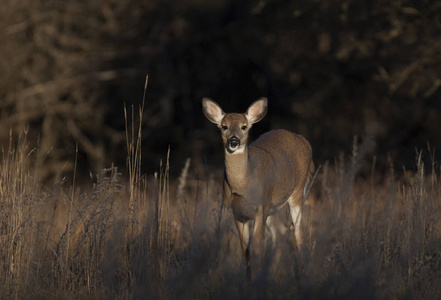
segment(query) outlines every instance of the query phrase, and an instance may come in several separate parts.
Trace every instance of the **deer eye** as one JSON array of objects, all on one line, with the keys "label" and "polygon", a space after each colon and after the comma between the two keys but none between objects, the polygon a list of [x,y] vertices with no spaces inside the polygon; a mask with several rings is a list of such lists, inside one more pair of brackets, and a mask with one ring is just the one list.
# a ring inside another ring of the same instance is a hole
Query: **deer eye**
[{"label": "deer eye", "polygon": [[227,126],[223,125],[222,128],[223,131],[225,131],[229,128]]},{"label": "deer eye", "polygon": [[247,129],[247,125],[246,127],[245,125],[241,127],[242,130],[246,130]]}]

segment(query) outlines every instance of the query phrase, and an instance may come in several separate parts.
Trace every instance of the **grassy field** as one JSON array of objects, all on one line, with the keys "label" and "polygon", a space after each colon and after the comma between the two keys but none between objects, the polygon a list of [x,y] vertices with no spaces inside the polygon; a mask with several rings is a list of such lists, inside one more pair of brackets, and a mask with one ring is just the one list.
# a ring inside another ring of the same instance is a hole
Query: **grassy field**
[{"label": "grassy field", "polygon": [[415,172],[404,171],[395,175],[393,166],[383,174],[376,171],[373,161],[371,176],[357,175],[363,160],[355,140],[351,156],[320,166],[308,200],[305,204],[303,223],[305,240],[302,256],[295,253],[286,210],[278,213],[278,222],[289,230],[279,236],[275,246],[267,239],[264,273],[253,283],[247,282],[231,211],[223,209],[221,182],[222,170],[207,166],[194,166],[187,160],[179,178],[169,178],[169,157],[160,163],[160,171],[151,176],[140,172],[141,153],[140,134],[131,124],[127,134],[128,174],[120,175],[116,166],[105,169],[80,185],[76,174],[56,184],[47,185],[38,180],[38,168],[44,168],[44,162],[36,161],[36,149],[30,149],[25,133],[17,140],[11,139],[10,147],[1,151],[0,174],[0,298],[23,299],[137,299],[263,298],[294,299],[298,298],[433,299],[441,296],[441,271],[440,214],[441,192],[436,161],[425,167],[421,156],[430,156],[430,150],[416,154]]}]

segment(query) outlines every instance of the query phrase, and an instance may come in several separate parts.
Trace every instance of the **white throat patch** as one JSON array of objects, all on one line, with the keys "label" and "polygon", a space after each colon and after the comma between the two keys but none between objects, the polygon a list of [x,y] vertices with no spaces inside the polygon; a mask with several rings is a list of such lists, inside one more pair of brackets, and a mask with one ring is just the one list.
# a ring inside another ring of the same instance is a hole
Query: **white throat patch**
[{"label": "white throat patch", "polygon": [[245,149],[245,145],[240,145],[237,149],[232,152],[230,152],[226,149],[225,151],[229,154],[232,155],[237,154],[241,154],[243,153]]}]

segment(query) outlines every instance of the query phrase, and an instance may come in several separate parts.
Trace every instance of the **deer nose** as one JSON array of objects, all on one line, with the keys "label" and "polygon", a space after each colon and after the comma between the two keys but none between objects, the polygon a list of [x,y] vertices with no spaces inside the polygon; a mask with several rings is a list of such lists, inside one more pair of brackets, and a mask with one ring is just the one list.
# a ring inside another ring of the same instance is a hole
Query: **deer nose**
[{"label": "deer nose", "polygon": [[239,147],[240,145],[240,139],[238,137],[234,136],[228,139],[228,143],[229,147],[233,149]]}]

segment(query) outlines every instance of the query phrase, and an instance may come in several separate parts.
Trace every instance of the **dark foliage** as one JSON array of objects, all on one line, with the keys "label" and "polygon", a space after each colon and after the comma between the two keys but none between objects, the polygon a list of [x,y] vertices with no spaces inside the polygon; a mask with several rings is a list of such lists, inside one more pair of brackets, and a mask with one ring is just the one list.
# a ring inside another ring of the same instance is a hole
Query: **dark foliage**
[{"label": "dark foliage", "polygon": [[376,150],[378,166],[387,166],[388,153],[398,165],[412,165],[416,148],[425,148],[428,141],[436,148],[441,147],[438,126],[440,115],[441,41],[441,7],[438,1],[358,1],[340,0],[264,1],[201,0],[169,1],[66,1],[34,1],[7,1],[1,9],[0,84],[0,138],[7,145],[10,129],[18,133],[28,124],[35,142],[40,144],[39,159],[47,161],[46,176],[72,170],[73,164],[65,165],[65,161],[73,161],[75,142],[79,143],[81,169],[86,172],[99,170],[113,161],[122,167],[125,163],[125,143],[123,105],[137,107],[142,97],[145,75],[150,75],[143,129],[144,166],[149,173],[170,144],[174,153],[171,157],[180,163],[188,156],[201,163],[205,153],[215,165],[221,157],[211,157],[219,145],[218,136],[206,128],[200,108],[201,97],[210,96],[230,111],[244,110],[257,97],[266,96],[270,99],[270,112],[265,121],[253,130],[255,135],[272,128],[283,127],[304,134],[312,143],[317,161],[333,160],[342,149],[348,149],[354,134],[373,141],[372,150]]}]

